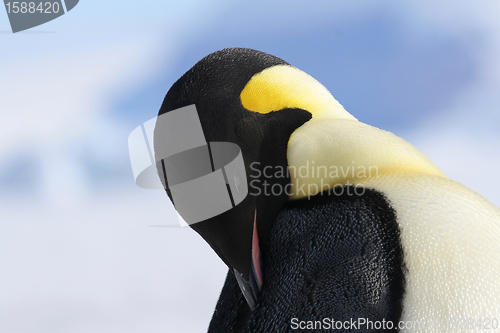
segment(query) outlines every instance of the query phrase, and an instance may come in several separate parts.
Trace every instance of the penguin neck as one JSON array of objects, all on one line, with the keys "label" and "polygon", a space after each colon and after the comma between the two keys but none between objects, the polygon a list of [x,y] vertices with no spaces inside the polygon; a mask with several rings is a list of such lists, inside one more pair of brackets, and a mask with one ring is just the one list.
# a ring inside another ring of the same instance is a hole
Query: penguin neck
[{"label": "penguin neck", "polygon": [[442,177],[446,177],[442,171],[420,151],[404,140],[389,132],[367,125],[356,120],[341,119],[329,117],[317,117],[313,115],[312,119],[300,127],[292,134],[288,143],[287,155],[291,185],[289,199],[297,199],[311,196],[321,192],[334,189],[336,186],[361,185],[368,180],[373,180],[389,174],[412,173],[423,173]]}]

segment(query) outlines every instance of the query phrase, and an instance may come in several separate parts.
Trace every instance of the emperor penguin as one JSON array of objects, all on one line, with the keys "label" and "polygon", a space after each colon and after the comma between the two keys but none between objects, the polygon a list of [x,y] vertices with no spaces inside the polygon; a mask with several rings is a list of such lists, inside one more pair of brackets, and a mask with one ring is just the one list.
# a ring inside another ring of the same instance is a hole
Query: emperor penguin
[{"label": "emperor penguin", "polygon": [[[202,236],[230,269],[209,326],[208,332],[284,332],[329,330],[371,332],[467,332],[500,329],[500,210],[477,193],[450,179],[418,149],[396,135],[358,121],[314,78],[277,57],[251,49],[229,48],[212,53],[198,62],[173,84],[163,101],[159,115],[195,104],[206,141],[234,142],[241,148],[249,194],[233,209],[189,226]],[[162,143],[161,127],[155,130],[155,146]]]}]

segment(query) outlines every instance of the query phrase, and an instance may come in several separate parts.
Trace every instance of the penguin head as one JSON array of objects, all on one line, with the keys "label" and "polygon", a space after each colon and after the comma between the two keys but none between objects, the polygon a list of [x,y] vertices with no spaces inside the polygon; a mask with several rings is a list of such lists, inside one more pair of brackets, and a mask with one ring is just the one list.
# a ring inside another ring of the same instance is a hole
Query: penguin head
[{"label": "penguin head", "polygon": [[[261,262],[265,262],[268,238],[274,221],[289,196],[286,190],[290,180],[287,174],[287,149],[290,138],[297,129],[314,117],[332,117],[346,119],[353,119],[322,85],[308,75],[276,57],[262,52],[243,48],[231,48],[215,52],[200,60],[175,83],[167,93],[160,110],[159,115],[190,105],[195,104],[207,142],[232,142],[240,147],[244,161],[249,193],[244,200],[232,209],[207,220],[189,226],[201,235],[235,274],[244,295],[252,310],[258,300],[259,291],[263,281]],[[162,138],[157,128],[155,134],[155,143]]]}]

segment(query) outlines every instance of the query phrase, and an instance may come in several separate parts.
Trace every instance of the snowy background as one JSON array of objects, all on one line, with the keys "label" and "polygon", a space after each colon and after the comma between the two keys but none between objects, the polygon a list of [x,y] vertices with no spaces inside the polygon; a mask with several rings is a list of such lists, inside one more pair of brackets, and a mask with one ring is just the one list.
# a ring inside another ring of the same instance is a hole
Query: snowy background
[{"label": "snowy background", "polygon": [[396,133],[424,151],[451,178],[460,181],[500,207],[500,19],[499,1],[315,1],[252,2],[208,1],[109,1],[83,0],[70,12],[52,22],[12,35],[6,12],[0,9],[0,333],[49,332],[205,332],[226,273],[226,267],[196,233],[186,228],[150,226],[177,224],[175,212],[163,191],[145,190],[134,185],[128,154],[127,136],[135,127],[155,116],[170,85],[204,55],[222,48],[238,46],[255,48],[278,56],[320,80],[358,120]]}]

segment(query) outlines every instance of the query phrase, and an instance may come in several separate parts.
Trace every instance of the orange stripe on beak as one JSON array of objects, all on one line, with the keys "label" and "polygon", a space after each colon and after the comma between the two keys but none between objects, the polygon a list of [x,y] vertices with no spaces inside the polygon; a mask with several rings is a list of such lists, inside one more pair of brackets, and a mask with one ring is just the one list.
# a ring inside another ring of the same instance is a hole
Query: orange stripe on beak
[{"label": "orange stripe on beak", "polygon": [[261,290],[263,282],[263,274],[261,264],[261,254],[259,245],[259,241],[257,229],[256,219],[257,215],[257,211],[255,211],[254,224],[253,232],[252,249],[252,260],[254,273],[257,278],[257,279],[259,290]]}]

